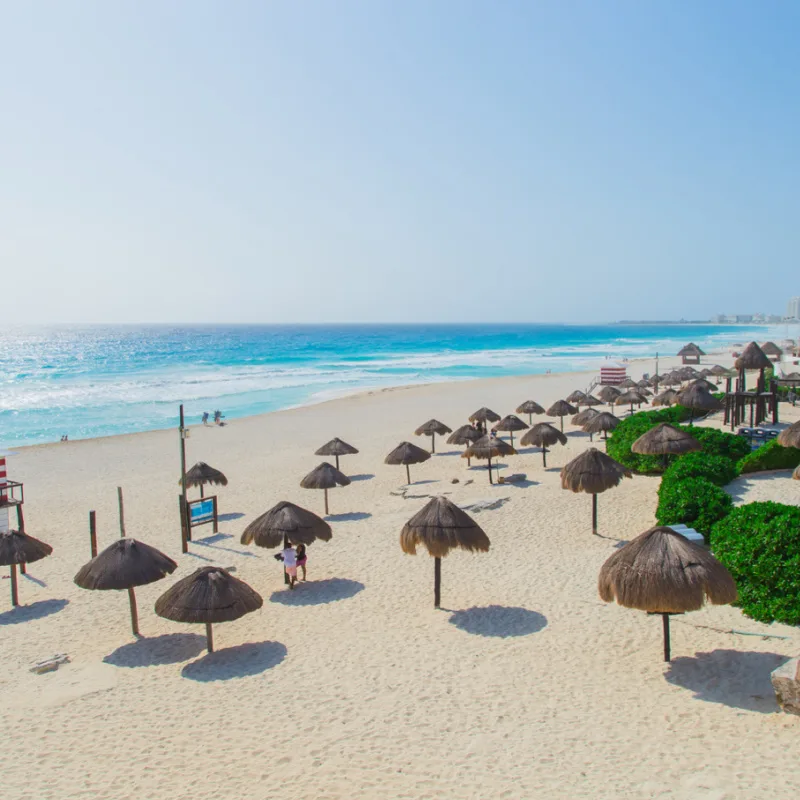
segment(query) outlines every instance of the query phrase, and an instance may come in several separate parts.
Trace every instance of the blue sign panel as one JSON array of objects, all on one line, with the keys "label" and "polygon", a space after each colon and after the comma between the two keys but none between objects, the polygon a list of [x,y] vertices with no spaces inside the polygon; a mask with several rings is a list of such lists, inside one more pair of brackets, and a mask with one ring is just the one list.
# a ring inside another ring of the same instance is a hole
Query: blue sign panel
[{"label": "blue sign panel", "polygon": [[190,503],[190,526],[198,525],[212,521],[214,516],[214,500],[213,499],[206,499]]}]

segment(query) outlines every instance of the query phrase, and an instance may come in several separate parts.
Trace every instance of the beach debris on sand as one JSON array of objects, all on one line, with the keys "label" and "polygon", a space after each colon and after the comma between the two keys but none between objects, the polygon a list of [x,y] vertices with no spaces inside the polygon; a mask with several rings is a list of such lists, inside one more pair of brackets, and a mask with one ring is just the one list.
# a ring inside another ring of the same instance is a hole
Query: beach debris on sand
[{"label": "beach debris on sand", "polygon": [[791,660],[780,666],[771,673],[771,680],[778,704],[784,712],[800,715],[800,657]]},{"label": "beach debris on sand", "polygon": [[471,511],[474,513],[478,513],[482,511],[497,509],[510,499],[509,497],[503,497],[499,498],[482,499],[458,505],[463,511]]},{"label": "beach debris on sand", "polygon": [[60,665],[65,664],[70,662],[70,657],[66,654],[55,654],[49,658],[36,662],[29,668],[31,673],[42,674],[54,671],[58,669]]}]

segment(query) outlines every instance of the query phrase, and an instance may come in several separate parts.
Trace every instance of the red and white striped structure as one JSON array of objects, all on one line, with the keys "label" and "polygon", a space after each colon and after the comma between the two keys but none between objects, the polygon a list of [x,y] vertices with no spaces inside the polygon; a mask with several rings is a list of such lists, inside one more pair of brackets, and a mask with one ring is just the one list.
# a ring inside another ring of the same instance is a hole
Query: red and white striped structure
[{"label": "red and white striped structure", "polygon": [[627,371],[625,366],[614,362],[609,362],[600,368],[600,381],[601,385],[617,385],[624,381],[627,376]]},{"label": "red and white striped structure", "polygon": [[[6,502],[7,498],[7,493],[5,489],[7,480],[6,458],[0,456],[0,506]],[[0,533],[4,532],[8,532],[9,528],[8,515],[8,507],[0,507]]]}]

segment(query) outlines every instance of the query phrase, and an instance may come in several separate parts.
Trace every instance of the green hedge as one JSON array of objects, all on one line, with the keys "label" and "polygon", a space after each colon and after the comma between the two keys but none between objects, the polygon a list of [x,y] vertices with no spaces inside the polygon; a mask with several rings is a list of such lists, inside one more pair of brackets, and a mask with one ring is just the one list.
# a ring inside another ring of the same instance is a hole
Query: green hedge
[{"label": "green hedge", "polygon": [[703,452],[694,452],[680,457],[666,470],[663,476],[663,481],[675,481],[701,477],[718,486],[724,486],[733,480],[737,475],[737,466],[733,460],[725,456],[709,455]]},{"label": "green hedge", "polygon": [[737,583],[739,597],[738,604],[747,615],[759,621],[768,623],[776,621],[792,625],[800,625],[800,508],[771,502],[755,502],[735,509],[713,527],[714,555],[729,569]]},{"label": "green hedge", "polygon": [[712,428],[692,426],[692,428],[683,428],[702,444],[702,452],[708,455],[723,456],[737,461],[751,453],[750,441],[742,437]]},{"label": "green hedge", "polygon": [[674,480],[670,480],[665,477],[662,481],[658,491],[659,502],[656,511],[656,518],[659,525],[668,525],[678,523],[683,523],[704,534],[708,540],[712,527],[729,513],[732,506],[732,500],[728,494],[706,478],[698,477]]},{"label": "green hedge", "polygon": [[741,474],[770,470],[793,469],[800,464],[800,449],[782,447],[775,439],[753,451],[739,461],[738,469]]}]

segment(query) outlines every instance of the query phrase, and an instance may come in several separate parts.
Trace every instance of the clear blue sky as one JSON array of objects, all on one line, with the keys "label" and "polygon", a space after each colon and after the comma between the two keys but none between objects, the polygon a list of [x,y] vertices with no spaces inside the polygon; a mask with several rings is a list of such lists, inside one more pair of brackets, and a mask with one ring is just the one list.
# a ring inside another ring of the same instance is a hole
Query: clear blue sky
[{"label": "clear blue sky", "polygon": [[280,2],[77,2],[0,2],[0,252],[6,321],[136,322],[141,321],[598,321],[625,318],[703,318],[717,312],[783,312],[788,295],[800,294],[800,2],[573,0],[569,2],[429,0],[284,0]]}]

